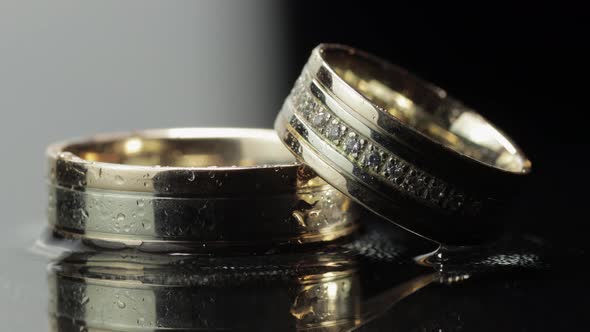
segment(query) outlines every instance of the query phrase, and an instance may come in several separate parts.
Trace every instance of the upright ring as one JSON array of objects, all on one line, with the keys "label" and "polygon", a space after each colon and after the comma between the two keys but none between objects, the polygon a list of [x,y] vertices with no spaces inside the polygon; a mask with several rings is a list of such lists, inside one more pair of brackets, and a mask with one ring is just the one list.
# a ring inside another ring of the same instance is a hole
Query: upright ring
[{"label": "upright ring", "polygon": [[502,223],[493,218],[500,205],[507,201],[531,170],[531,163],[513,141],[480,115],[449,96],[442,90],[375,56],[341,45],[322,44],[315,48],[275,122],[275,128],[286,145],[301,161],[307,164],[329,183],[364,206],[404,228],[430,239],[448,244],[466,244],[481,241],[494,235]]},{"label": "upright ring", "polygon": [[350,234],[355,228],[355,207],[348,198],[327,184],[308,168],[298,163],[282,145],[273,130],[253,129],[208,129],[185,128],[181,129],[150,130],[123,134],[103,135],[81,140],[51,145],[48,150],[50,192],[48,219],[53,231],[59,235],[83,239],[108,247],[141,247],[145,249],[184,248],[252,247],[282,244],[327,241]]}]

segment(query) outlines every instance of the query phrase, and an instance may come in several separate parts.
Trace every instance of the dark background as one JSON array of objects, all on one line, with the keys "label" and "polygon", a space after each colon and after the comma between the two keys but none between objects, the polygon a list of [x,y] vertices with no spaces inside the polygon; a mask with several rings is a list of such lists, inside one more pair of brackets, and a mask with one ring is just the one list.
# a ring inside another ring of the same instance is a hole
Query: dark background
[{"label": "dark background", "polygon": [[[489,7],[478,4],[477,8],[424,5],[412,8],[385,1],[370,2],[292,1],[284,7],[287,19],[291,61],[290,82],[294,81],[314,46],[322,42],[342,43],[369,51],[405,68],[421,77],[442,87],[453,96],[479,111],[511,136],[527,154],[533,163],[533,174],[513,209],[506,217],[509,223],[563,244],[577,246],[584,245],[586,235],[582,231],[587,223],[588,185],[585,160],[588,149],[587,110],[588,67],[589,17],[582,8],[523,6]],[[291,86],[283,87],[286,96]]]}]

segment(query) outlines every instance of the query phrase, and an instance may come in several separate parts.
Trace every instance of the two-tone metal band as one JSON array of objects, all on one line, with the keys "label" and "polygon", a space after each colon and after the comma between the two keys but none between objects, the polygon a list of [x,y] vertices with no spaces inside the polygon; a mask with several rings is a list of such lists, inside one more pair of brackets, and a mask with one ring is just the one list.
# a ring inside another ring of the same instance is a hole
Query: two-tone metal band
[{"label": "two-tone metal band", "polygon": [[340,45],[321,45],[314,50],[274,124],[282,139],[293,152],[332,185],[375,212],[414,232],[435,240],[451,243],[468,243],[494,233],[483,216],[492,216],[500,201],[507,199],[523,176],[530,171],[530,163],[518,148],[505,136],[480,116],[450,98],[442,91],[373,56]]},{"label": "two-tone metal band", "polygon": [[179,129],[153,130],[117,135],[108,135],[53,145],[48,149],[49,173],[49,222],[54,232],[63,236],[79,238],[107,247],[140,247],[147,250],[178,249],[184,248],[210,250],[214,248],[263,247],[274,245],[329,241],[352,233],[356,226],[356,208],[347,197],[327,184],[308,168],[296,162],[292,155],[284,148],[272,130],[222,128],[218,129]]}]

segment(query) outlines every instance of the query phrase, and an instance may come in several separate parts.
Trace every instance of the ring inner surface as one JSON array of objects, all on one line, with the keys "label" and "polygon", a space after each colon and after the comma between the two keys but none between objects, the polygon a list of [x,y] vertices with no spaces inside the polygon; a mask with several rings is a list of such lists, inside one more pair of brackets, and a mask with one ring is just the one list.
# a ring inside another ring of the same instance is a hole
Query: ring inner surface
[{"label": "ring inner surface", "polygon": [[130,136],[130,137],[110,140],[94,141],[86,143],[72,144],[64,147],[63,151],[70,152],[87,161],[132,165],[151,166],[194,167],[207,167],[211,166],[226,167],[251,167],[289,165],[295,163],[295,159],[282,145],[278,140],[251,137],[237,138],[228,137],[218,138],[151,138]]},{"label": "ring inner surface", "polygon": [[480,115],[447,96],[445,92],[394,66],[374,57],[360,53],[351,54],[347,49],[324,49],[322,54],[325,60],[344,81],[370,101],[393,117],[435,141],[471,158],[503,170],[516,173],[528,172],[528,160],[510,139]]}]

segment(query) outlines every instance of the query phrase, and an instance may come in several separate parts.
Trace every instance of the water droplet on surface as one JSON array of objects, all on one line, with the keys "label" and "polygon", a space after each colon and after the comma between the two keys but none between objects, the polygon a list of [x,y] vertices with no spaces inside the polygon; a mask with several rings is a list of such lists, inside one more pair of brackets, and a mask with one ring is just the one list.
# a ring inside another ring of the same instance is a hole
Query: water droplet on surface
[{"label": "water droplet on surface", "polygon": [[145,200],[143,199],[138,199],[136,202],[137,206],[140,207],[144,207],[145,205]]},{"label": "water droplet on surface", "polygon": [[114,224],[112,226],[114,231],[118,232],[120,228],[120,225],[118,221],[117,222],[115,218],[112,219],[115,220]]},{"label": "water droplet on surface", "polygon": [[70,152],[65,151],[67,152],[62,152],[58,154],[58,157],[64,159],[72,157],[74,155]]},{"label": "water droplet on surface", "polygon": [[126,223],[124,227],[124,231],[128,233],[135,227],[135,223]]},{"label": "water droplet on surface", "polygon": [[118,185],[122,185],[126,182],[125,181],[121,176],[117,175],[116,177],[115,175],[115,183]]},{"label": "water droplet on surface", "polygon": [[119,213],[118,215],[117,213],[116,220],[120,222],[124,221],[126,217],[125,214],[121,213]]},{"label": "water droplet on surface", "polygon": [[119,300],[116,301],[117,306],[121,309],[123,309],[127,306],[126,305],[123,301]]},{"label": "water droplet on surface", "polygon": [[152,223],[146,220],[145,220],[141,222],[141,227],[143,227],[143,229],[148,230],[152,228]]},{"label": "water droplet on surface", "polygon": [[192,172],[188,175],[187,179],[189,182],[193,182],[195,180],[196,176],[194,172]]}]

